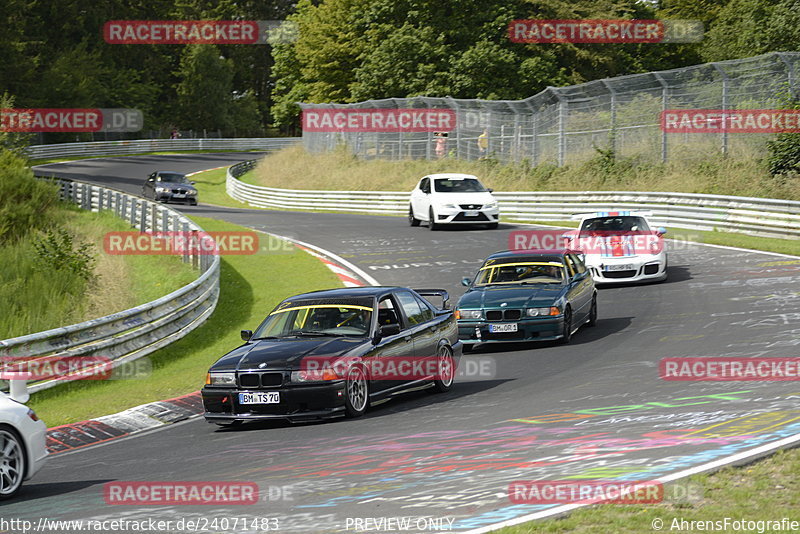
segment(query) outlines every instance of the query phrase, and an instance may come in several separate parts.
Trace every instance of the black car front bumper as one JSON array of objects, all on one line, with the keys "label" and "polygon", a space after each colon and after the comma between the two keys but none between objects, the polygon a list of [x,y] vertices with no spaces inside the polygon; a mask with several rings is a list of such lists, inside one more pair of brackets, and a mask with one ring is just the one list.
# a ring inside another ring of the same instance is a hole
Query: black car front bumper
[{"label": "black car front bumper", "polygon": [[[224,388],[218,387],[204,387],[201,392],[202,399],[205,411],[204,416],[208,423],[229,423],[235,421],[249,421],[282,419],[292,421],[316,420],[344,416],[345,405],[344,380],[329,383],[309,385],[296,385],[265,389]],[[276,404],[239,404],[239,392],[277,391],[280,396],[280,402]]]}]

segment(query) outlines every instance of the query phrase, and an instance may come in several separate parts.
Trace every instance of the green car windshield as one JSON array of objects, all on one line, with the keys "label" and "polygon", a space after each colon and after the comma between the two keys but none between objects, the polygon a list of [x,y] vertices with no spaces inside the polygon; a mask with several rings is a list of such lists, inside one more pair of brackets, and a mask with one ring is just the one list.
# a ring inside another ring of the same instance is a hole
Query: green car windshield
[{"label": "green car windshield", "polygon": [[369,307],[346,304],[319,304],[315,305],[290,305],[289,307],[279,308],[272,312],[253,335],[253,339],[264,338],[274,338],[304,336],[354,336],[363,337],[369,334],[373,309]]},{"label": "green car windshield", "polygon": [[482,267],[476,277],[474,285],[479,286],[511,284],[562,284],[565,278],[565,268],[562,263],[554,262],[519,262],[515,263],[493,264]]}]

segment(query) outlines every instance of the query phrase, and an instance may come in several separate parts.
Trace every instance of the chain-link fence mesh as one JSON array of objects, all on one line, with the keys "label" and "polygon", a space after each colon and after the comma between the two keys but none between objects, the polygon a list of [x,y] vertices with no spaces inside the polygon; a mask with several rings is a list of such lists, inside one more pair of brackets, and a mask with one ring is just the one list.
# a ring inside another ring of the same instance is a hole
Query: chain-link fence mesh
[{"label": "chain-link fence mesh", "polygon": [[299,104],[304,111],[315,109],[446,109],[455,112],[458,124],[444,136],[435,132],[405,132],[303,131],[304,146],[311,152],[328,151],[343,143],[358,157],[388,159],[431,159],[450,157],[472,160],[486,157],[505,162],[528,160],[532,165],[547,163],[560,165],[582,161],[598,154],[596,149],[610,150],[619,157],[639,156],[646,160],[659,161],[699,158],[721,152],[735,156],[750,156],[763,153],[765,141],[772,135],[761,133],[667,133],[661,130],[661,111],[676,109],[769,109],[785,107],[789,96],[797,98],[800,93],[798,82],[799,52],[780,52],[744,59],[704,64],[685,68],[610,78],[567,87],[552,87],[524,100],[479,100],[425,97],[374,100],[351,104]]}]

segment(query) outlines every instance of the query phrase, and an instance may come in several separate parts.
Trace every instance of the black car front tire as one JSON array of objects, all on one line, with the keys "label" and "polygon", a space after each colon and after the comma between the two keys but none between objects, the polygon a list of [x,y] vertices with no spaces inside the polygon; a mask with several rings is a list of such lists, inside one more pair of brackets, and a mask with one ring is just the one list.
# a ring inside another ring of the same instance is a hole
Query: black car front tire
[{"label": "black car front tire", "polygon": [[437,355],[437,376],[434,382],[434,390],[440,393],[444,393],[450,390],[453,384],[456,370],[455,367],[455,362],[453,358],[452,349],[446,345],[442,345],[439,349]]},{"label": "black car front tire", "polygon": [[365,412],[369,403],[369,387],[366,374],[362,368],[358,366],[354,366],[348,370],[345,382],[345,412],[347,417],[354,418],[362,416]]}]

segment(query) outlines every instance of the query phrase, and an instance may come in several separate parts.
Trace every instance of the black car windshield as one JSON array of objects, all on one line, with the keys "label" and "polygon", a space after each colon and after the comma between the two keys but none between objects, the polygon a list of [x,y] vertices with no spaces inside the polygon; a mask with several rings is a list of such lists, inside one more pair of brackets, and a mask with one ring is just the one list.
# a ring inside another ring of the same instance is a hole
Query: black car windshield
[{"label": "black car windshield", "polygon": [[159,173],[156,178],[156,181],[160,182],[177,183],[189,183],[185,175],[178,173]]},{"label": "black car windshield", "polygon": [[271,313],[255,332],[252,338],[271,338],[306,336],[353,336],[364,337],[369,333],[373,308],[348,304],[326,304],[304,305],[293,303],[286,307],[280,307]]},{"label": "black car windshield", "polygon": [[584,220],[580,228],[580,232],[630,232],[641,231],[646,232],[650,230],[649,226],[644,218],[639,216],[611,216],[607,217],[599,217]]},{"label": "black car windshield", "polygon": [[479,286],[515,284],[561,284],[565,278],[565,268],[562,263],[554,262],[519,262],[515,263],[495,264],[482,267],[476,277],[474,285]]},{"label": "black car windshield", "polygon": [[462,179],[447,179],[439,178],[434,180],[434,189],[436,192],[453,193],[486,192],[486,188],[476,179],[472,178]]}]

